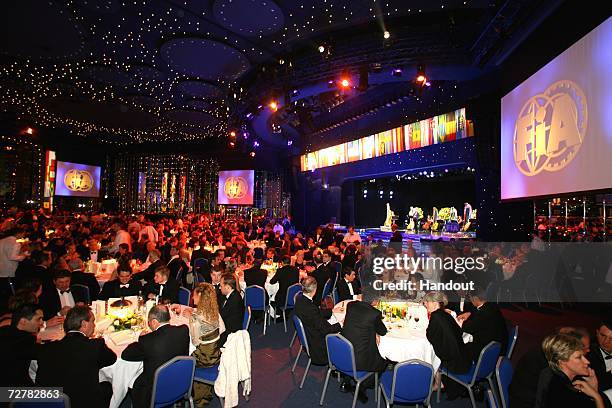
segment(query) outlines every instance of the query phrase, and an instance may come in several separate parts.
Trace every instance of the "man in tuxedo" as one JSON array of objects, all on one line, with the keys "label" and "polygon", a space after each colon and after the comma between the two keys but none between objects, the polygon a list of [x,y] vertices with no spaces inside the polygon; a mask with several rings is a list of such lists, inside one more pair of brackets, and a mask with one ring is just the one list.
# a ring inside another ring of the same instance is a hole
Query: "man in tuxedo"
[{"label": "man in tuxedo", "polygon": [[[378,350],[379,336],[383,336],[388,332],[384,324],[381,312],[366,302],[357,301],[347,303],[344,324],[341,334],[353,345],[355,357],[356,369],[360,371],[376,372],[381,373],[387,368],[387,361],[383,359]],[[363,403],[367,402],[367,397],[365,394],[365,388],[371,388],[374,384],[374,378],[372,377],[364,381],[358,397]],[[346,379],[342,388],[346,389],[351,387]]]},{"label": "man in tuxedo", "polygon": [[40,298],[39,303],[43,310],[45,321],[59,314],[65,316],[72,307],[79,303],[85,303],[81,293],[77,291],[73,293],[70,288],[71,282],[71,273],[66,270],[59,270],[55,272],[53,281],[54,287],[48,290],[44,290]]},{"label": "man in tuxedo", "polygon": [[352,300],[360,293],[360,289],[356,283],[356,272],[350,268],[343,268],[343,278],[338,281],[337,286],[338,292],[339,302],[346,300]]},{"label": "man in tuxedo", "polygon": [[319,227],[317,227],[313,236],[312,237],[313,241],[316,246],[320,246],[323,239],[323,236],[322,229],[319,225]]},{"label": "man in tuxedo", "polygon": [[157,299],[164,304],[168,302],[172,304],[178,303],[179,283],[175,280],[169,278],[170,272],[168,268],[162,265],[155,270],[153,281],[148,283],[145,287],[143,292],[145,299]]},{"label": "man in tuxedo", "polygon": [[0,363],[3,368],[0,372],[0,384],[7,386],[33,386],[33,383],[29,376],[29,368],[31,361],[37,359],[37,351],[36,336],[44,324],[42,309],[37,305],[28,303],[20,306],[12,313],[10,326],[0,327]]},{"label": "man in tuxedo", "polygon": [[138,407],[146,407],[150,405],[151,393],[156,369],[171,359],[177,356],[188,356],[190,340],[189,335],[189,329],[187,325],[174,326],[170,325],[170,314],[168,308],[163,305],[157,305],[151,309],[148,315],[148,323],[151,333],[140,336],[138,341],[129,345],[122,353],[121,358],[127,361],[143,361],[143,372],[135,379],[131,394],[133,406]]},{"label": "man in tuxedo", "polygon": [[328,250],[324,250],[320,259],[317,253],[314,255],[314,259],[317,264],[317,268],[315,270],[311,275],[316,279],[318,288],[317,292],[314,296],[313,301],[318,305],[320,305],[322,299],[323,289],[327,280],[331,280],[331,284],[333,285],[335,278],[336,273],[334,269],[331,264],[331,254]]},{"label": "man in tuxedo", "polygon": [[83,262],[80,258],[76,258],[69,261],[68,264],[71,271],[71,285],[78,284],[87,286],[89,290],[90,300],[91,301],[97,300],[99,295],[100,289],[100,285],[96,279],[94,274],[84,272],[84,266]]},{"label": "man in tuxedo", "polygon": [[220,341],[220,345],[224,344],[229,334],[237,331],[242,330],[242,325],[245,309],[244,301],[237,289],[237,283],[233,274],[226,274],[221,277],[220,289],[223,296],[220,308],[220,315],[222,318],[226,328],[225,332],[221,334]]},{"label": "man in tuxedo", "polygon": [[53,275],[50,269],[49,269],[52,262],[50,251],[37,250],[33,250],[30,257],[33,266],[28,268],[18,269],[16,273],[16,284],[19,289],[28,279],[34,277],[41,280],[45,289],[53,289]]},{"label": "man in tuxedo", "polygon": [[471,303],[476,309],[473,313],[467,312],[459,315],[457,319],[462,325],[462,330],[467,333],[473,335],[473,342],[466,344],[471,354],[472,360],[476,361],[480,353],[485,346],[492,341],[500,342],[501,346],[501,355],[505,354],[508,338],[508,334],[505,320],[499,308],[496,304],[488,302],[485,296],[485,289],[480,286],[471,297]]},{"label": "man in tuxedo", "polygon": [[118,276],[116,280],[107,281],[104,285],[99,297],[100,299],[105,300],[112,298],[118,298],[130,296],[136,296],[140,294],[142,290],[142,287],[139,281],[132,279],[132,273],[128,270],[122,270],[118,272]]},{"label": "man in tuxedo", "polygon": [[149,266],[140,272],[134,274],[133,278],[136,280],[143,280],[149,283],[153,281],[154,273],[159,267],[164,266],[164,262],[160,259],[161,255],[160,251],[156,249],[152,249],[148,256]]},{"label": "man in tuxedo", "polygon": [[282,258],[283,266],[277,270],[275,275],[270,281],[271,285],[278,283],[279,285],[279,289],[275,297],[274,305],[283,307],[285,305],[288,288],[293,285],[299,282],[299,270],[295,267],[290,265],[291,263],[291,258],[287,255]]},{"label": "man in tuxedo", "polygon": [[104,339],[91,339],[95,326],[94,316],[87,306],[76,306],[69,311],[64,322],[65,337],[59,341],[48,343],[40,347],[38,355],[38,368],[36,378],[36,386],[60,386],[71,399],[71,405],[77,407],[108,407],[112,393],[109,385],[102,385],[99,381],[99,370],[115,363],[117,357],[114,352],[106,346]]},{"label": "man in tuxedo", "polygon": [[194,261],[201,258],[209,260],[209,265],[210,263],[210,258],[212,257],[212,253],[204,248],[206,245],[206,240],[202,238],[199,242],[199,248],[193,251],[191,257],[191,263],[192,269],[194,266]]},{"label": "man in tuxedo", "polygon": [[87,247],[77,247],[77,251],[78,251],[81,258],[86,262],[90,260],[97,262],[101,262],[102,258],[103,258],[100,253],[98,240],[94,238],[90,238],[88,241]]},{"label": "man in tuxedo", "polygon": [[612,388],[612,320],[603,320],[600,324],[596,331],[597,344],[592,347],[586,358],[589,360],[591,367],[594,370],[598,380],[599,390],[604,391]]},{"label": "man in tuxedo", "polygon": [[328,361],[325,340],[327,334],[340,332],[341,328],[339,323],[330,324],[328,320],[331,316],[332,311],[329,309],[322,311],[314,300],[317,289],[317,282],[314,277],[310,276],[303,279],[301,283],[303,295],[297,297],[294,311],[296,315],[302,321],[309,347],[310,355],[313,364],[322,365],[327,365]]},{"label": "man in tuxedo", "polygon": [[188,271],[188,268],[185,262],[180,258],[179,253],[179,248],[176,246],[172,246],[169,253],[170,255],[170,259],[167,266],[170,271],[170,279],[177,280],[179,272],[181,272],[181,280],[184,280],[185,275]]},{"label": "man in tuxedo", "polygon": [[265,288],[265,284],[267,279],[267,272],[260,268],[262,263],[261,260],[255,260],[253,267],[245,270],[244,273],[244,279],[247,287],[255,285]]}]

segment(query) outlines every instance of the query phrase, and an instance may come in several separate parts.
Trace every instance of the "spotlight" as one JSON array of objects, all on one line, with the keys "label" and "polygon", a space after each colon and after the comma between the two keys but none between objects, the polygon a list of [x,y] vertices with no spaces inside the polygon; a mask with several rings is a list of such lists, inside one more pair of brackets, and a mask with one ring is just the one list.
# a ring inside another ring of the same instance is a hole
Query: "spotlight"
[{"label": "spotlight", "polygon": [[260,145],[258,141],[254,141],[253,146],[255,148],[259,147]]},{"label": "spotlight", "polygon": [[422,85],[425,85],[427,81],[427,77],[425,73],[424,69],[422,66],[418,66],[417,71],[416,78],[416,82]]},{"label": "spotlight", "polygon": [[32,135],[35,133],[35,129],[31,127],[27,127],[21,131],[21,134],[25,134]]},{"label": "spotlight", "polygon": [[235,147],[235,143],[236,142],[232,141],[229,143],[230,147],[233,147],[231,148]]},{"label": "spotlight", "polygon": [[383,34],[383,38],[386,40],[390,38],[390,32],[386,30],[385,30]]},{"label": "spotlight", "polygon": [[278,105],[276,101],[271,101],[269,104],[270,109],[274,112],[276,112],[278,109]]},{"label": "spotlight", "polygon": [[255,157],[256,153],[253,151],[251,151],[250,154],[251,157]]},{"label": "spotlight", "polygon": [[398,68],[396,68],[392,70],[392,76],[397,77],[401,77],[402,75],[402,69]]},{"label": "spotlight", "polygon": [[320,53],[324,53],[325,51],[325,47],[324,45],[320,45],[318,46],[318,50]]},{"label": "spotlight", "polygon": [[231,137],[235,137],[236,136],[236,132],[232,130],[230,133],[230,135]]},{"label": "spotlight", "polygon": [[350,81],[346,78],[342,78],[340,82],[340,86],[343,88],[349,88],[350,86]]},{"label": "spotlight", "polygon": [[287,143],[288,146],[292,146],[293,142],[292,140],[288,140]]}]

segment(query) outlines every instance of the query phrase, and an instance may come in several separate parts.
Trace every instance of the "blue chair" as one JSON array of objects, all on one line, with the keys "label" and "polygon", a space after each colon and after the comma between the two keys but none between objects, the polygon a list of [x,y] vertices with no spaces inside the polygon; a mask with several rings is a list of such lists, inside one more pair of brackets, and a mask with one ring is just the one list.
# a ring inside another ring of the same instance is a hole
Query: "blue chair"
[{"label": "blue chair", "polygon": [[243,319],[242,329],[244,330],[248,330],[251,318],[251,310],[250,306],[247,306],[246,305],[244,314]]},{"label": "blue chair", "polygon": [[75,294],[78,293],[77,297],[84,300],[88,304],[92,303],[91,302],[90,291],[88,286],[81,284],[72,284],[70,287],[71,291],[75,293]]},{"label": "blue chair", "polygon": [[311,365],[312,361],[310,357],[308,343],[305,331],[303,324],[299,318],[295,314],[292,317],[297,336],[299,340],[300,347],[291,371],[292,373],[294,372],[299,359],[301,355],[302,351],[304,351],[308,358],[308,360],[299,388],[302,389],[309,369]]},{"label": "blue chair", "polygon": [[[218,376],[219,372],[219,364],[209,367],[203,367],[195,368],[193,382],[199,382],[213,386]],[[219,397],[221,401],[221,406],[224,406],[223,398]]]},{"label": "blue chair", "polygon": [[488,408],[500,408],[497,403],[492,391],[491,390],[487,390],[487,396],[486,401],[487,399],[487,404]]},{"label": "blue chair", "polygon": [[434,377],[434,370],[431,365],[419,360],[413,359],[397,364],[392,372],[387,370],[381,375],[379,388],[378,407],[383,397],[386,403],[387,408],[391,406],[395,403],[408,404],[423,404],[429,407],[432,392]]},{"label": "blue chair", "polygon": [[341,262],[335,261],[331,263],[334,268],[336,273],[333,283],[334,287],[337,285],[337,280],[341,279],[342,278],[342,274],[343,266]]},{"label": "blue chair", "polygon": [[193,269],[198,272],[200,271],[200,269],[208,265],[208,260],[204,258],[198,258],[193,261]]},{"label": "blue chair", "polygon": [[[500,355],[501,345],[499,342],[490,342],[482,350],[476,363],[473,363],[469,371],[463,374],[452,373],[445,368],[441,367],[440,372],[456,382],[467,388],[468,392],[473,408],[477,408],[472,388],[479,380],[487,379],[490,389],[494,390],[494,386],[492,378],[494,374],[497,360]],[[440,390],[438,387],[437,396],[437,402],[440,403]]]},{"label": "blue chair", "polygon": [[179,304],[187,306],[190,304],[191,292],[190,290],[186,288],[181,286],[178,293]]},{"label": "blue chair", "polygon": [[338,304],[339,302],[339,297],[338,288],[336,287],[335,286],[332,292],[332,297],[334,305]]},{"label": "blue chair", "polygon": [[44,402],[14,402],[9,404],[9,408],[70,408],[71,406],[70,399],[65,393],[61,393],[59,400],[47,400]]},{"label": "blue chair", "polygon": [[176,277],[176,281],[179,282],[180,285],[181,281],[183,273],[183,269],[181,266],[178,271]]},{"label": "blue chair", "polygon": [[511,363],[509,359],[502,356],[498,361],[495,371],[497,382],[499,399],[501,403],[498,405],[502,408],[510,408],[509,399],[509,387],[512,380],[513,374],[513,368]]},{"label": "blue chair", "polygon": [[295,303],[296,295],[301,292],[302,288],[301,289],[301,284],[297,283],[292,285],[288,288],[284,305],[280,307],[282,313],[285,333],[287,332],[286,315],[286,311],[294,309]]},{"label": "blue chair", "polygon": [[[294,331],[294,333],[290,342],[289,347],[290,348],[291,348],[295,340],[297,335],[297,331]],[[298,292],[294,295],[294,304],[296,303],[298,296],[302,296],[302,291]]]},{"label": "blue chair", "polygon": [[325,299],[331,295],[333,287],[333,283],[329,278],[324,285],[321,298],[323,302]]},{"label": "blue chair", "polygon": [[267,299],[265,289],[257,285],[253,285],[246,288],[244,297],[245,307],[250,307],[251,311],[263,311],[264,315],[263,334],[266,334],[267,321],[270,314],[269,308],[269,304]]},{"label": "blue chair", "polygon": [[[326,344],[328,356],[328,368],[319,405],[323,405],[330,376],[332,371],[336,371],[354,379],[356,383],[356,387],[353,399],[352,408],[355,407],[358,394],[362,382],[373,374],[375,375],[375,390],[378,390],[378,373],[362,371],[357,371],[356,366],[353,345],[345,338],[339,334],[328,334],[326,337]],[[375,398],[377,401],[377,393],[375,392]]]},{"label": "blue chair", "polygon": [[171,406],[176,402],[188,399],[190,407],[194,406],[191,394],[195,368],[195,358],[187,356],[177,356],[162,365],[155,371],[150,408],[158,408]]},{"label": "blue chair", "polygon": [[505,358],[510,359],[512,355],[514,349],[518,338],[519,326],[517,325],[513,326],[509,332],[509,334],[506,353]]}]

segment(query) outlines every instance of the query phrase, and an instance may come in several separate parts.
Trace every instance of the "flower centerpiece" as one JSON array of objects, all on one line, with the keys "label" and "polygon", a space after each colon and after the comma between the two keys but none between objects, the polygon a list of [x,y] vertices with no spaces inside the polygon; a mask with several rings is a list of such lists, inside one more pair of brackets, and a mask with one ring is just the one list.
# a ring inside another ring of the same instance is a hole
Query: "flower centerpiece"
[{"label": "flower centerpiece", "polygon": [[107,316],[112,322],[109,328],[109,331],[115,331],[128,330],[136,326],[142,322],[142,317],[131,307],[131,301],[122,299],[112,303],[109,308]]}]

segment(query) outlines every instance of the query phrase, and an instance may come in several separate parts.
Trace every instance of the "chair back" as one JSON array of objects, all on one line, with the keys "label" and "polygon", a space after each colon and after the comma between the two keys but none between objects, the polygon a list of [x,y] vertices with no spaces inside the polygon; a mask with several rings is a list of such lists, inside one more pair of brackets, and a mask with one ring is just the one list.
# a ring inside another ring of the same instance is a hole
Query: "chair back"
[{"label": "chair back", "polygon": [[183,267],[180,267],[178,271],[177,270],[176,281],[180,283],[182,278],[183,272]]},{"label": "chair back", "polygon": [[193,261],[193,268],[197,271],[199,272],[201,268],[205,267],[208,263],[208,260],[205,258],[198,258]]},{"label": "chair back", "polygon": [[195,368],[195,358],[187,356],[176,356],[155,370],[153,385],[152,389],[151,408],[168,406],[177,401],[190,398],[191,394]]},{"label": "chair back", "polygon": [[334,368],[344,374],[356,379],[356,365],[354,355],[354,349],[352,344],[340,334],[328,334],[326,337],[326,343],[328,355],[328,360],[329,366]]},{"label": "chair back", "polygon": [[322,295],[321,299],[323,299],[323,300],[331,294],[333,282],[329,279],[328,279],[325,284],[322,293]]},{"label": "chair back", "polygon": [[47,400],[44,402],[15,402],[8,404],[9,408],[70,408],[71,404],[70,399],[65,393],[61,393],[58,400]]},{"label": "chair back", "polygon": [[501,343],[492,341],[484,347],[479,356],[476,366],[474,379],[472,381],[474,382],[475,380],[489,377],[494,371],[496,366],[497,360],[499,358],[501,349]]},{"label": "chair back", "polygon": [[265,289],[260,286],[256,285],[252,285],[245,289],[245,294],[244,298],[245,306],[250,306],[251,310],[261,311],[265,311],[267,309],[267,305],[265,293]]},{"label": "chair back", "polygon": [[509,358],[501,357],[498,362],[495,370],[499,392],[501,404],[501,408],[510,408],[509,399],[509,387],[512,380],[513,374],[513,368]]},{"label": "chair back", "polygon": [[190,304],[191,292],[190,290],[186,288],[181,286],[179,289],[178,296],[179,304],[187,306]]},{"label": "chair back", "polygon": [[246,306],[245,309],[243,319],[242,329],[244,330],[248,330],[251,318],[251,310],[250,306]]},{"label": "chair back", "polygon": [[78,293],[81,298],[88,304],[91,303],[90,291],[88,286],[81,284],[72,284],[70,288],[71,288],[71,291]]},{"label": "chair back", "polygon": [[332,292],[332,299],[335,306],[338,302],[339,304],[339,294],[337,286],[336,288],[335,286]]},{"label": "chair back", "polygon": [[508,336],[508,340],[506,354],[506,358],[510,359],[512,355],[514,349],[518,338],[519,327],[520,326],[516,325],[510,329]]},{"label": "chair back", "polygon": [[431,365],[420,360],[414,359],[397,364],[394,368],[390,399],[392,405],[395,398],[416,403],[423,403],[428,406],[432,391],[434,376],[434,370]]},{"label": "chair back", "polygon": [[335,278],[333,283],[337,283],[335,282],[342,277],[342,271],[343,267],[342,263],[338,261],[333,261],[332,264],[335,270],[336,274]]},{"label": "chair back", "polygon": [[297,315],[294,314],[292,317],[296,332],[300,343],[305,350],[307,355],[311,355],[309,353],[309,348],[304,327],[302,322]]},{"label": "chair back", "polygon": [[287,309],[291,309],[295,307],[295,303],[296,295],[302,291],[302,289],[301,284],[297,283],[290,286],[289,287],[287,291],[284,308]]}]

